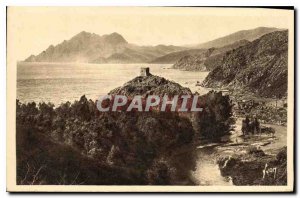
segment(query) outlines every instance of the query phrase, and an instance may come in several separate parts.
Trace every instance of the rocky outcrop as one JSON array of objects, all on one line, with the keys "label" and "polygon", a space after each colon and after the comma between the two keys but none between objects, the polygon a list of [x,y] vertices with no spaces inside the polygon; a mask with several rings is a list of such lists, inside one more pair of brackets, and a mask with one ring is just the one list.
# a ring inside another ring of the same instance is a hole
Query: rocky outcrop
[{"label": "rocky outcrop", "polygon": [[222,60],[209,74],[202,84],[207,87],[215,87],[219,88],[224,87],[231,89],[242,89],[245,91],[249,91],[261,96],[268,97],[281,97],[285,95],[287,91],[287,73],[288,69],[287,65],[288,57],[288,31],[277,31],[265,35],[258,39],[253,41],[250,43],[226,53]]}]

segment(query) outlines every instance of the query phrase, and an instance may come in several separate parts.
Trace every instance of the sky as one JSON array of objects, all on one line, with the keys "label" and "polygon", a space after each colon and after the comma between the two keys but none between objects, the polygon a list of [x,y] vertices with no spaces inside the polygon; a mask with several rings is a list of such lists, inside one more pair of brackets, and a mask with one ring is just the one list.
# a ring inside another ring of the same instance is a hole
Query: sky
[{"label": "sky", "polygon": [[240,30],[250,29],[262,26],[267,27],[289,28],[292,18],[287,16],[292,11],[251,8],[253,9],[223,8],[175,7],[66,7],[9,7],[7,17],[7,39],[8,47],[14,54],[14,58],[18,60],[23,60],[32,54],[36,55],[47,48],[51,44],[56,45],[63,41],[69,39],[80,32],[85,31],[101,35],[116,32],[120,34],[130,43],[141,45],[155,45],[159,44],[174,45],[183,45],[203,43]]}]

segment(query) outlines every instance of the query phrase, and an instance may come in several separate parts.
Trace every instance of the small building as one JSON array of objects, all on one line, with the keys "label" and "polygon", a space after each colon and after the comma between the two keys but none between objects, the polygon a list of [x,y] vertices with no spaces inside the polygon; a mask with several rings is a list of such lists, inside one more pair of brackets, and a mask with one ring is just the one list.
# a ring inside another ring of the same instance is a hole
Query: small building
[{"label": "small building", "polygon": [[223,96],[229,95],[230,93],[230,91],[226,89],[223,89],[219,91],[221,92]]},{"label": "small building", "polygon": [[140,72],[140,76],[150,76],[150,71],[149,67],[141,67]]}]

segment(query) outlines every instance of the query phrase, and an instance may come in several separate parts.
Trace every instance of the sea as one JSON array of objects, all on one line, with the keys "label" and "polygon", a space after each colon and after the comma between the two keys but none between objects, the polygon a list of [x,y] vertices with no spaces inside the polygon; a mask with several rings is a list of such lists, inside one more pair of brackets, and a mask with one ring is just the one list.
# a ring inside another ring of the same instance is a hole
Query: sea
[{"label": "sea", "polygon": [[109,91],[122,85],[135,77],[139,76],[141,67],[149,67],[152,74],[163,77],[169,80],[174,81],[185,87],[189,87],[194,92],[196,91],[201,94],[207,93],[208,89],[195,85],[202,82],[209,72],[181,71],[183,70],[172,69],[172,64],[149,64],[145,63],[137,64],[97,64],[75,63],[38,63],[20,62],[17,67],[17,99],[24,103],[31,102],[50,102],[57,106],[68,101],[72,102],[79,99],[83,94],[89,99],[95,100],[101,96],[106,95]]}]

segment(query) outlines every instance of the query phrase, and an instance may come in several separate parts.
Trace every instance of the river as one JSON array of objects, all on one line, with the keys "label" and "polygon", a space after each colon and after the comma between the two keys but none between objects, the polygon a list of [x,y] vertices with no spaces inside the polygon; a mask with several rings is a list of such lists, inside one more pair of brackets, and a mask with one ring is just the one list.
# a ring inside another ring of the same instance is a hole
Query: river
[{"label": "river", "polygon": [[287,127],[278,125],[264,124],[264,126],[271,127],[275,129],[275,135],[269,135],[265,134],[261,135],[253,135],[246,137],[242,137],[241,126],[241,119],[237,119],[235,126],[235,130],[227,137],[225,142],[219,143],[212,143],[198,146],[196,154],[196,166],[195,170],[191,171],[191,178],[194,183],[200,185],[211,185],[222,186],[233,185],[230,178],[221,177],[219,168],[216,161],[218,157],[223,156],[221,157],[231,156],[240,153],[246,153],[249,146],[253,146],[260,147],[266,154],[275,155],[277,152],[277,150],[287,145]]}]

